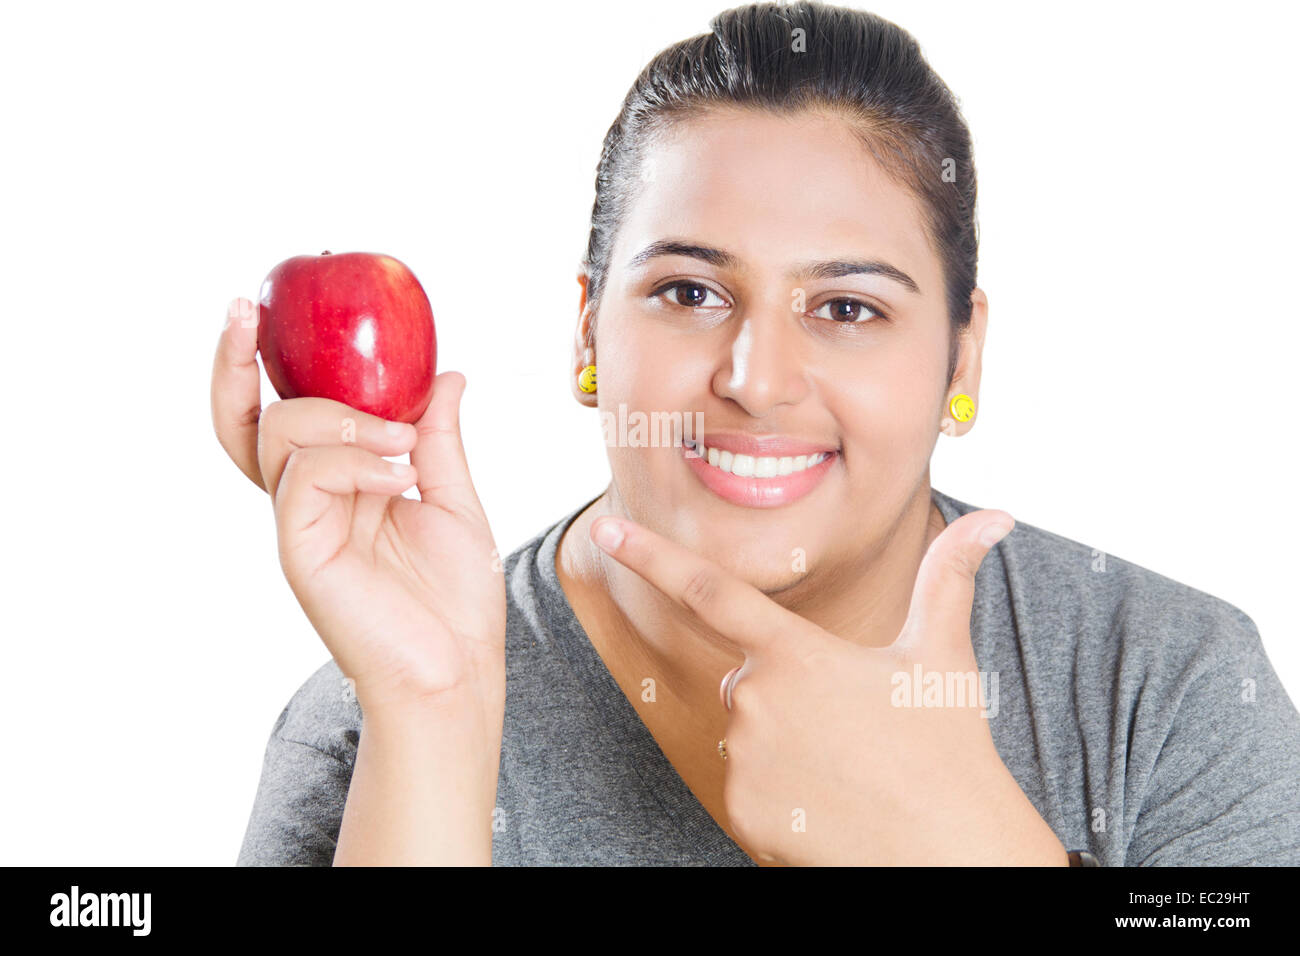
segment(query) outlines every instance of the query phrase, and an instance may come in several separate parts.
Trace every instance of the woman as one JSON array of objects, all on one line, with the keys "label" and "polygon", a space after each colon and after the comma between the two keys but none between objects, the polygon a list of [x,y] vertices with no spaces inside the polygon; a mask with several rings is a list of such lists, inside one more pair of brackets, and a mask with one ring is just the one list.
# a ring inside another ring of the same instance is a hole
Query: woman
[{"label": "woman", "polygon": [[[932,490],[928,462],[940,432],[961,437],[975,424],[988,301],[976,284],[976,186],[969,134],[951,94],[905,31],[871,14],[813,3],[744,6],[718,15],[710,32],[663,50],[638,77],[603,144],[571,368],[576,400],[624,423],[640,412],[668,430],[610,428],[612,484],[501,562],[469,475],[457,425],[464,376],[443,372],[428,411],[416,426],[384,422],[321,398],[274,402],[260,415],[254,329],[228,321],[214,369],[213,418],[223,447],[273,499],[284,572],[333,659],[304,684],[274,725],[240,864],[950,864],[1101,865],[1300,863],[1300,718],[1268,662],[1251,619],[1225,602],[1038,528]],[[358,422],[355,443],[341,442],[343,417]],[[383,461],[410,451],[410,467]]]}]

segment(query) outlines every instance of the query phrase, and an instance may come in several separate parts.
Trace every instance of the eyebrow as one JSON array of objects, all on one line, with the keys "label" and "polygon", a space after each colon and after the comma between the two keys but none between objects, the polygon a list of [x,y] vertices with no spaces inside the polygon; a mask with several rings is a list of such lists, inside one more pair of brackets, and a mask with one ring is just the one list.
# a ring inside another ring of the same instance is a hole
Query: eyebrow
[{"label": "eyebrow", "polygon": [[[860,274],[877,275],[894,280],[912,292],[920,294],[919,286],[908,274],[884,261],[871,259],[809,261],[798,264],[787,274],[791,280],[828,279]],[[686,241],[667,239],[652,243],[628,261],[627,268],[631,270],[659,256],[683,256],[701,260],[721,269],[738,270],[742,266],[739,258],[727,251]]]}]

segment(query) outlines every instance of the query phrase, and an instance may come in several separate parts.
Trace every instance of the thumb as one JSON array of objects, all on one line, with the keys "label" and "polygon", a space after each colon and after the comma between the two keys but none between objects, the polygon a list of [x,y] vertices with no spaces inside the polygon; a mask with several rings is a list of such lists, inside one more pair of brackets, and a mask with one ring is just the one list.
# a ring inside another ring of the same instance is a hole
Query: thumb
[{"label": "thumb", "polygon": [[482,518],[483,512],[472,483],[461,436],[459,420],[460,401],[467,384],[465,377],[459,372],[449,371],[436,375],[432,399],[421,419],[416,422],[417,442],[411,453],[411,463],[416,468],[418,489],[422,501],[453,512]]},{"label": "thumb", "polygon": [[1015,521],[1006,511],[986,509],[964,515],[954,521],[934,540],[923,559],[919,569],[906,622],[897,644],[912,652],[926,646],[968,652],[970,647],[970,627],[976,574],[988,552],[1014,528]]}]

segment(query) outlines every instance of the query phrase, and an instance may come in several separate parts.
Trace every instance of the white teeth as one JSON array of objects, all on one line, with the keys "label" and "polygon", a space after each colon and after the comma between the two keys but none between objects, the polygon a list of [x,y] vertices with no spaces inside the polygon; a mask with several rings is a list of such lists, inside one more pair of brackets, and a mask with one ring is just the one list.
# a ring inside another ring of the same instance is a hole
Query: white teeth
[{"label": "white teeth", "polygon": [[824,452],[810,455],[775,457],[756,457],[708,447],[696,442],[687,442],[688,446],[711,466],[740,477],[768,478],[792,474],[815,466],[826,460],[829,454]]}]

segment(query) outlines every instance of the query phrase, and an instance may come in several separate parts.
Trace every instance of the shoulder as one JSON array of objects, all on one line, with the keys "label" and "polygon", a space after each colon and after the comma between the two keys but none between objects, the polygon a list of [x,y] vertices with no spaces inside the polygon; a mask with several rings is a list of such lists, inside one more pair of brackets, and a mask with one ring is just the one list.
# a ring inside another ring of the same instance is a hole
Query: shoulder
[{"label": "shoulder", "polygon": [[308,677],[293,695],[279,716],[271,735],[285,741],[303,744],[325,752],[349,763],[354,756],[359,739],[362,715],[351,684],[343,675],[336,662],[331,657]]},{"label": "shoulder", "polygon": [[[1052,632],[1054,637],[1103,643],[1130,656],[1139,655],[1175,668],[1195,663],[1198,667],[1213,667],[1257,652],[1260,637],[1254,621],[1240,608],[1222,599],[1104,550],[1097,544],[1076,540],[1020,520],[1012,531],[994,550],[997,556],[990,564],[1003,600],[1011,605],[1016,616],[1040,632]],[[980,509],[937,492],[935,497],[946,517]]]}]

